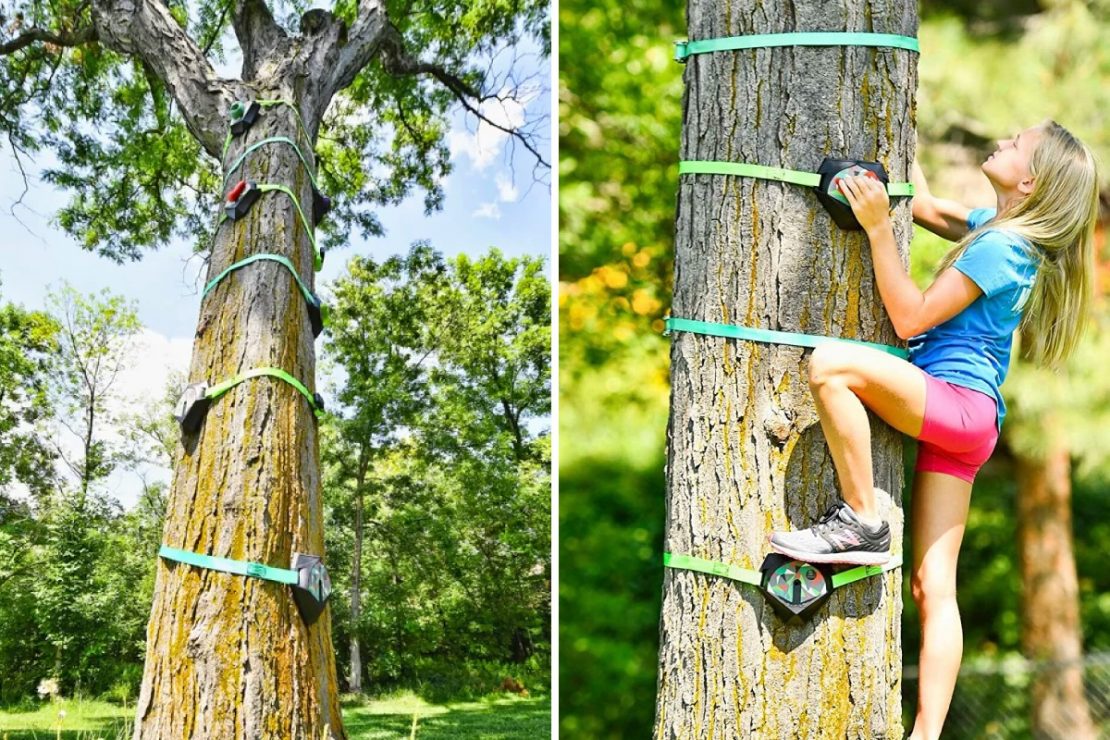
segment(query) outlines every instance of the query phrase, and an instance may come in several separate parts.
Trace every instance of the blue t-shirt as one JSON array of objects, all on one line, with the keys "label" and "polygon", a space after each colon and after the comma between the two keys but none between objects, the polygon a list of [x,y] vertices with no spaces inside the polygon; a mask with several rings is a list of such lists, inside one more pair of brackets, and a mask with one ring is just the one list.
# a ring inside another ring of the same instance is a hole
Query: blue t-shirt
[{"label": "blue t-shirt", "polygon": [[[1000,431],[1006,411],[1000,388],[1008,373],[1013,335],[1021,320],[1022,311],[1031,293],[1038,266],[1037,250],[1018,234],[987,228],[972,241],[953,266],[977,284],[983,294],[961,312],[947,321],[909,340],[910,362],[930,374],[954,384],[986,393],[997,401],[997,424]],[[994,217],[996,209],[971,210],[967,222],[970,229],[976,229]]]}]

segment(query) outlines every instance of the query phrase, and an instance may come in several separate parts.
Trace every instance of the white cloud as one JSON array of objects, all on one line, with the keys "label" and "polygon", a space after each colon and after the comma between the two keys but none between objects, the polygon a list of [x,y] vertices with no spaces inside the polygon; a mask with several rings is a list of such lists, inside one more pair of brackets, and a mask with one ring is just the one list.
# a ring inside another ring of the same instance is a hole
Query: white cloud
[{"label": "white cloud", "polygon": [[477,218],[487,218],[495,220],[500,220],[501,214],[498,204],[495,202],[489,202],[481,205],[478,209],[474,211],[472,215]]},{"label": "white cloud", "polygon": [[164,399],[168,379],[172,373],[187,374],[193,343],[191,338],[169,338],[144,327],[135,338],[129,352],[134,361],[120,372],[116,387],[129,406],[137,409],[149,403],[158,403]]},{"label": "white cloud", "polygon": [[519,197],[519,192],[513,183],[511,178],[504,173],[498,173],[495,178],[499,199],[503,202],[511,203],[516,201]]},{"label": "white cloud", "polygon": [[475,132],[454,130],[448,133],[448,142],[452,157],[457,160],[463,155],[469,157],[474,168],[480,171],[485,169],[497,158],[509,134],[497,127],[513,130],[519,127],[525,122],[525,112],[527,105],[538,97],[541,88],[537,85],[523,88],[513,91],[503,90],[498,94],[502,100],[494,99],[483,102],[479,107],[479,112],[493,124],[480,120]]}]

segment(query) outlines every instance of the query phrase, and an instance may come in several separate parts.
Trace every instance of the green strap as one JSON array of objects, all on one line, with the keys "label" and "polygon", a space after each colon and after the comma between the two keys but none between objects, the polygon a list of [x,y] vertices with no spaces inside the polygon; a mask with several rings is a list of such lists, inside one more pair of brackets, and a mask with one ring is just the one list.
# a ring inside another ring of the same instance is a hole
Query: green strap
[{"label": "green strap", "polygon": [[312,303],[314,296],[311,291],[302,280],[291,261],[286,257],[279,255],[265,253],[250,256],[229,266],[207,284],[202,294],[202,300],[214,289],[219,282],[233,271],[258,261],[273,261],[285,266],[292,275],[307,302]]},{"label": "green strap", "polygon": [[920,53],[919,44],[916,38],[899,35],[859,32],[800,32],[796,33],[766,34],[736,36],[698,40],[675,41],[675,61],[684,62],[690,55],[720,51],[730,51],[755,48],[795,46],[853,46],[898,48]]},{"label": "green strap", "polygon": [[766,343],[775,343],[814,348],[821,344],[836,342],[864,346],[886,352],[902,359],[908,359],[908,352],[901,348],[888,345],[844,338],[829,337],[778,331],[734,325],[705,322],[683,318],[669,317],[665,320],[664,337],[674,331],[682,331],[699,334],[747,340]]},{"label": "green strap", "polygon": [[[722,577],[756,586],[762,586],[762,575],[760,571],[715,561],[664,552],[663,563],[665,567],[689,570]],[[832,588],[838,588],[871,576],[891,571],[901,566],[901,556],[891,558],[885,565],[875,565],[859,566],[836,573],[832,576],[831,583]]]},{"label": "green strap", "polygon": [[206,555],[170,547],[163,545],[159,551],[159,555],[166,559],[202,568],[267,580],[287,585],[298,585],[298,573],[293,570],[272,567],[259,563],[235,560]]},{"label": "green strap", "polygon": [[291,385],[307,399],[311,408],[318,417],[324,411],[318,407],[312,393],[298,380],[283,370],[271,367],[260,367],[248,370],[230,379],[210,387],[205,395],[210,399],[215,400],[227,392],[232,388],[248,379],[265,376],[274,377],[284,381]]},{"label": "green strap", "polygon": [[685,555],[680,555],[664,552],[663,557],[663,563],[665,567],[675,568],[695,571],[727,578],[752,585],[761,586],[762,582],[762,575],[760,571],[741,567],[720,562],[703,559]]},{"label": "green strap", "polygon": [[885,565],[870,565],[860,566],[836,573],[832,577],[832,588],[838,588],[873,575],[877,575],[894,570],[902,565],[901,556],[893,556]]},{"label": "green strap", "polygon": [[[279,191],[288,195],[292,200],[294,204],[314,250],[314,270],[318,273],[322,268],[324,259],[316,241],[313,227],[309,223],[296,195],[292,190],[283,184],[271,183],[256,183],[261,193]],[[217,228],[225,221],[230,219],[224,212],[217,224]]]},{"label": "green strap", "polygon": [[316,190],[320,190],[314,173],[300,149],[294,141],[284,136],[274,136],[265,138],[251,145],[234,161],[225,174],[223,180],[225,187],[228,180],[238,169],[243,163],[248,155],[262,146],[272,143],[285,143],[292,146],[300,159],[304,165],[312,183]]},{"label": "green strap", "polygon": [[[744,163],[702,160],[684,160],[679,162],[679,174],[705,174],[749,177],[774,180],[803,186],[816,188],[820,183],[821,176],[815,173]],[[911,198],[914,194],[913,183],[889,183],[886,187],[889,196],[894,197],[906,196]]]}]

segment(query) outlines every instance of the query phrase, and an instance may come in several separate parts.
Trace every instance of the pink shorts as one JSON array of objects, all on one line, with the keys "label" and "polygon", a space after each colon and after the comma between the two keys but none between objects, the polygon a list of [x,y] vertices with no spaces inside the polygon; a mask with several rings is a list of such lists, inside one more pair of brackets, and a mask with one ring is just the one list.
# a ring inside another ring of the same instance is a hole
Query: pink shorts
[{"label": "pink shorts", "polygon": [[945,473],[972,482],[977,472],[992,454],[998,438],[996,400],[982,392],[957,385],[935,377],[923,371],[926,382],[926,395],[923,427],[918,437],[919,445],[915,470]]}]

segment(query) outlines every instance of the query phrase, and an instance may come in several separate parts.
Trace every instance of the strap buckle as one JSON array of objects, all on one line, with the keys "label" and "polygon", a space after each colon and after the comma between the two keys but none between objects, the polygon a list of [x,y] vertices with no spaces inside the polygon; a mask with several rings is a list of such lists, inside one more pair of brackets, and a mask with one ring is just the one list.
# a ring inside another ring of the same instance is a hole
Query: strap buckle
[{"label": "strap buckle", "polygon": [[685,64],[687,60],[688,54],[687,50],[688,44],[688,40],[680,40],[674,42],[675,47],[674,56],[675,61],[680,63]]}]

